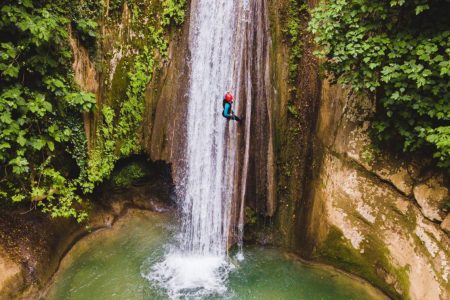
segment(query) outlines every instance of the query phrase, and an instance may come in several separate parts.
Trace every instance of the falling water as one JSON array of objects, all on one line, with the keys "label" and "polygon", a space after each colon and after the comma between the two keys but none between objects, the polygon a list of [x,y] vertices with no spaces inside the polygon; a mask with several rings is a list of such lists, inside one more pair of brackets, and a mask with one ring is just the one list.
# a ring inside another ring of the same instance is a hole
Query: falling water
[{"label": "falling water", "polygon": [[[240,23],[246,22],[244,14],[250,1],[210,0],[192,0],[191,5],[191,14],[190,35],[191,69],[187,123],[186,163],[183,184],[178,187],[182,220],[179,243],[170,250],[163,261],[155,264],[149,274],[144,274],[149,280],[166,290],[170,297],[175,298],[188,295],[199,296],[224,293],[227,289],[225,283],[228,272],[234,267],[229,262],[227,256],[229,238],[232,203],[235,191],[237,128],[238,124],[224,119],[221,114],[223,94],[228,90],[235,92],[237,79],[240,75],[242,56],[242,36]],[[239,98],[234,108],[238,110]]]},{"label": "falling water", "polygon": [[187,147],[187,161],[185,189],[182,204],[183,217],[182,232],[182,250],[186,253],[221,256],[225,254],[228,232],[229,204],[231,200],[228,192],[231,187],[228,178],[233,175],[228,173],[231,166],[224,164],[225,154],[233,150],[226,143],[225,135],[226,123],[221,114],[222,97],[226,90],[230,89],[232,85],[233,73],[234,16],[235,6],[233,1],[221,0],[201,0],[192,4],[195,12],[191,28],[191,80],[189,93]]}]

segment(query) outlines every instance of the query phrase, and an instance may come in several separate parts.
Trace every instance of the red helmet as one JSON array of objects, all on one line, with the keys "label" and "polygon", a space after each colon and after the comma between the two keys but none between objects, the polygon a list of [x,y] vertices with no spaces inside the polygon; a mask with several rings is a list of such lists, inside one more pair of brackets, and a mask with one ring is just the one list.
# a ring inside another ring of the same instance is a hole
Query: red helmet
[{"label": "red helmet", "polygon": [[228,102],[232,102],[233,98],[232,94],[229,92],[228,91],[225,95],[225,100]]}]

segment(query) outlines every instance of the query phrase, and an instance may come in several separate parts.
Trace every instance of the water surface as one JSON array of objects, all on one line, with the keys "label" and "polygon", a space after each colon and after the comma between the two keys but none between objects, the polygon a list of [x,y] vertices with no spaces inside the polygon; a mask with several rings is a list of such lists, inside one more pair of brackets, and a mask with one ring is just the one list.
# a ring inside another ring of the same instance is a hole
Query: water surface
[{"label": "water surface", "polygon": [[[143,277],[155,263],[163,259],[167,245],[177,228],[173,222],[173,216],[139,211],[132,211],[111,229],[103,230],[92,234],[75,245],[63,261],[46,298],[53,299],[169,299],[167,292]],[[373,288],[342,273],[325,268],[315,267],[304,264],[291,255],[276,249],[269,249],[256,246],[245,247],[245,260],[241,262],[231,261],[235,266],[230,272],[226,281],[226,291],[220,295],[214,294],[202,298],[211,299],[334,299],[383,299],[382,295]],[[180,299],[194,299],[195,291],[187,291]]]}]

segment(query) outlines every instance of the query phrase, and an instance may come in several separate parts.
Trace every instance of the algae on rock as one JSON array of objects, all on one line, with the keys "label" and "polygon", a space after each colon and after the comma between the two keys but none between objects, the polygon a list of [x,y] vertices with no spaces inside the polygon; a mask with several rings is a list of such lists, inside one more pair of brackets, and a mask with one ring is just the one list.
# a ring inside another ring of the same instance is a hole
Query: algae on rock
[{"label": "algae on rock", "polygon": [[[78,82],[82,88],[91,90],[96,88],[97,102],[97,111],[84,119],[89,148],[89,158],[87,163],[86,178],[83,188],[85,193],[92,192],[94,186],[108,177],[118,159],[144,152],[144,128],[149,120],[146,117],[146,93],[148,84],[152,81],[155,73],[165,64],[169,63],[168,50],[170,36],[176,35],[178,27],[184,20],[186,1],[182,0],[178,1],[169,0],[163,1],[142,0],[130,1],[108,2],[106,11],[100,23],[98,47],[95,67],[92,71],[92,62],[85,56],[77,60],[74,65],[84,65],[84,68],[75,68],[76,78],[86,79],[84,75],[95,74],[93,79],[100,83],[96,87],[88,86],[82,79]],[[78,44],[74,43],[73,48],[75,52],[86,51]]]}]

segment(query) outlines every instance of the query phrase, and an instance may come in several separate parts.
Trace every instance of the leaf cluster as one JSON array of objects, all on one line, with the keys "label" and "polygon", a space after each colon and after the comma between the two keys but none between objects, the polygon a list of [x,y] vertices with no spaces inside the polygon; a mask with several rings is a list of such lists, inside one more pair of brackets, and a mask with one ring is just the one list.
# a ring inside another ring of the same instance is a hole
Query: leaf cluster
[{"label": "leaf cluster", "polygon": [[373,131],[378,141],[392,145],[405,152],[431,153],[439,166],[446,168],[450,167],[450,29],[450,19],[448,15],[450,8],[450,0],[393,0],[387,1],[375,0],[328,0],[321,3],[313,12],[309,28],[315,35],[315,39],[320,48],[316,54],[324,60],[323,67],[334,80],[342,84],[350,85],[354,90],[375,96],[377,101],[377,111],[373,125]]},{"label": "leaf cluster", "polygon": [[172,24],[173,23],[177,25],[181,25],[184,21],[185,15],[186,0],[164,0],[162,6],[163,4],[163,9],[161,25],[165,27]]},{"label": "leaf cluster", "polygon": [[304,0],[289,0],[287,4],[286,23],[284,26],[283,31],[289,47],[289,79],[293,86],[295,86],[298,79],[298,73],[299,65],[302,54],[303,47],[302,38],[302,27],[303,19],[307,10],[307,6]]},{"label": "leaf cluster", "polygon": [[[0,32],[0,197],[4,203],[30,201],[32,206],[37,206],[54,217],[71,217],[81,221],[86,217],[84,197],[94,190],[95,186],[110,175],[118,159],[141,152],[141,134],[140,129],[144,112],[144,94],[155,68],[157,59],[166,59],[168,46],[165,32],[171,25],[180,25],[184,18],[185,0],[166,0],[160,3],[146,0],[127,0],[131,13],[131,27],[135,34],[124,50],[128,63],[124,74],[125,94],[115,103],[109,103],[97,108],[95,95],[81,91],[74,81],[71,65],[73,59],[69,41],[70,30],[94,57],[98,45],[97,38],[99,23],[114,24],[120,16],[125,4],[124,0],[99,1],[43,0],[6,0],[1,3]],[[83,122],[83,114],[99,108],[100,119],[97,128],[94,147],[88,151]]]},{"label": "leaf cluster", "polygon": [[72,140],[81,135],[81,143],[85,140],[84,131],[78,131],[70,122],[82,125],[82,113],[93,110],[96,102],[93,94],[81,92],[74,83],[71,67],[72,53],[69,47],[69,35],[68,30],[72,20],[65,12],[63,2],[21,0],[19,1],[3,1],[1,6],[0,31],[0,199],[17,202],[28,200],[54,216],[74,217],[81,220],[85,215],[74,208],[73,204],[82,202],[77,193],[76,173],[66,164],[62,163],[61,159],[73,160],[70,149]]}]

